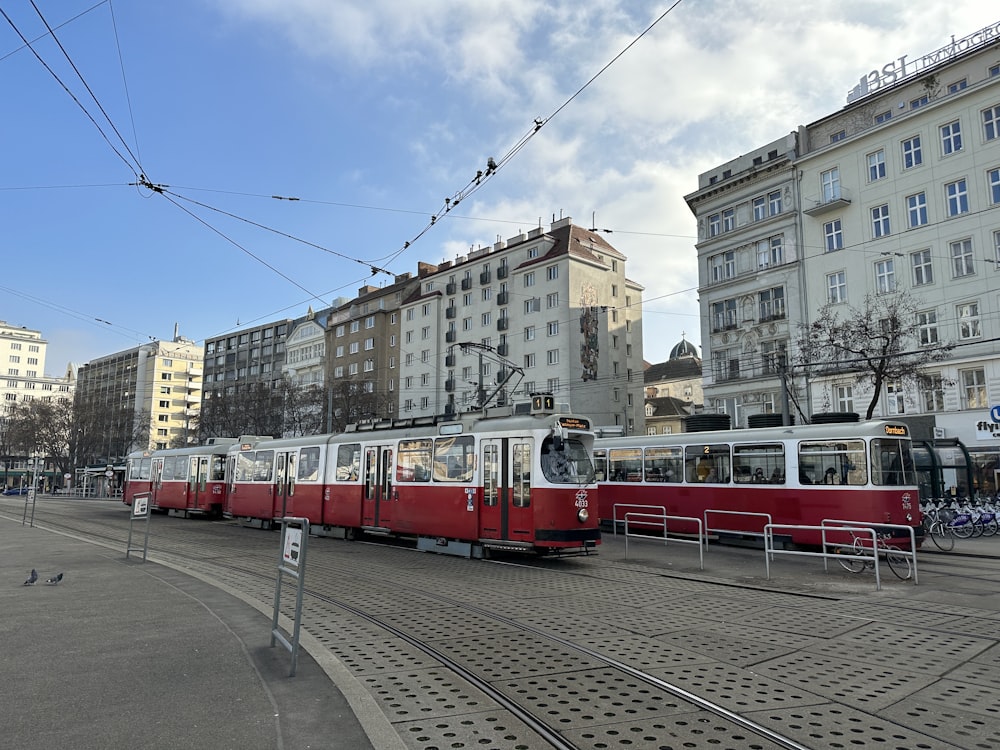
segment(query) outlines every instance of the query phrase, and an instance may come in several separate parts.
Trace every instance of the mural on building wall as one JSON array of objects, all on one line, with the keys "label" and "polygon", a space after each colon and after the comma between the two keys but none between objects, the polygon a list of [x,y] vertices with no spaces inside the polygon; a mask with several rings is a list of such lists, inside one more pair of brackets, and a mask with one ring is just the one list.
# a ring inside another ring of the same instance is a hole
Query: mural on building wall
[{"label": "mural on building wall", "polygon": [[586,284],[582,287],[580,301],[581,305],[580,328],[582,336],[580,358],[582,369],[581,377],[583,381],[596,380],[598,375],[599,339],[598,297],[596,288],[590,284]]}]

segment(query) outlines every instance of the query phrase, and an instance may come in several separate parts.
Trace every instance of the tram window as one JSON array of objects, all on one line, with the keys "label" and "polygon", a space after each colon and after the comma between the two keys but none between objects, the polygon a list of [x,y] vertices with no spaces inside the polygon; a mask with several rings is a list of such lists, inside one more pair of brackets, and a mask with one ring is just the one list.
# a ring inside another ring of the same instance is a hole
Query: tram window
[{"label": "tram window", "polygon": [[512,445],[512,503],[514,507],[526,508],[530,506],[530,491],[532,456],[532,445],[529,441],[524,443],[516,443]]},{"label": "tram window", "polygon": [[471,435],[436,439],[434,444],[433,481],[450,482],[471,482],[475,464],[475,452],[474,439]]},{"label": "tram window", "polygon": [[133,477],[140,480],[149,480],[150,474],[151,458],[142,458],[138,465],[138,476]]},{"label": "tram window", "polygon": [[645,482],[681,482],[683,475],[683,455],[681,447],[665,447],[661,448],[646,448],[644,454],[644,460]]},{"label": "tram window", "polygon": [[180,480],[186,480],[190,477],[189,470],[189,457],[185,456],[177,456],[176,458],[174,472],[174,478]]},{"label": "tram window", "polygon": [[432,439],[427,439],[400,441],[398,451],[396,469],[396,481],[415,482],[425,482],[430,481],[430,468],[432,464]]},{"label": "tram window", "polygon": [[634,482],[641,481],[643,465],[641,448],[624,448],[622,449],[610,449],[609,454],[609,481],[616,482]]},{"label": "tram window", "polygon": [[255,456],[255,452],[242,452],[237,455],[235,481],[242,482],[252,481],[253,476],[253,471]]},{"label": "tram window", "polygon": [[263,450],[256,452],[254,463],[253,481],[272,481],[273,477],[274,450]]},{"label": "tram window", "polygon": [[225,477],[225,457],[220,455],[212,455],[210,458],[210,472],[209,477],[210,481],[224,481]]},{"label": "tram window", "polygon": [[842,440],[840,441],[804,441],[799,444],[798,454],[799,470],[799,481],[803,484],[837,484],[860,486],[868,483],[868,472],[864,441],[860,440]]},{"label": "tram window", "polygon": [[880,438],[871,440],[872,478],[873,484],[888,486],[903,486],[915,484],[916,480],[913,461],[909,442],[895,439]]},{"label": "tram window", "polygon": [[161,481],[172,480],[175,478],[175,472],[176,456],[166,456],[163,460],[163,466],[160,478]]},{"label": "tram window", "polygon": [[546,480],[553,483],[569,483],[573,484],[588,483],[595,481],[593,467],[590,457],[585,447],[578,439],[570,438],[562,441],[560,446],[554,438],[549,437],[542,442],[541,461],[542,472]]},{"label": "tram window", "polygon": [[727,483],[730,479],[730,449],[728,444],[703,444],[685,447],[685,465],[687,481],[698,483]]},{"label": "tram window", "polygon": [[497,505],[499,501],[498,485],[499,473],[498,446],[494,444],[490,444],[483,447],[483,466],[484,504],[491,507]]},{"label": "tram window", "polygon": [[320,448],[318,447],[310,447],[301,449],[299,456],[298,472],[297,476],[298,480],[312,481],[318,479],[318,474],[320,458]]},{"label": "tram window", "polygon": [[780,443],[773,444],[746,444],[733,446],[734,482],[739,483],[770,484],[779,484],[784,482],[785,469],[784,446]]},{"label": "tram window", "polygon": [[337,455],[337,462],[335,476],[337,481],[355,481],[359,478],[361,445],[354,442],[354,444],[343,444],[338,446]]},{"label": "tram window", "polygon": [[595,481],[600,482],[606,481],[607,477],[607,451],[603,449],[593,451],[594,455]]}]

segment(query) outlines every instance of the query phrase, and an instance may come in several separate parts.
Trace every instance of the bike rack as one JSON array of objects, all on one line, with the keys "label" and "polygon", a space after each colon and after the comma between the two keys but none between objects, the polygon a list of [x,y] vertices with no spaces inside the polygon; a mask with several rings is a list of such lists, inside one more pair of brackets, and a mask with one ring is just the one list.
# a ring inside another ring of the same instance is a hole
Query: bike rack
[{"label": "bike rack", "polygon": [[[619,508],[629,508],[647,511],[660,511],[660,514],[652,514],[659,518],[664,510],[664,507],[660,505],[647,505],[628,503],[615,503],[613,506],[613,535],[617,535],[617,530],[619,521],[618,512]],[[625,521],[623,516],[622,522]],[[626,515],[629,513],[626,510]]]},{"label": "bike rack", "polygon": [[[699,548],[699,564],[700,570],[704,570],[704,549],[707,544],[701,519],[694,517],[674,516],[659,514],[637,513],[626,513],[624,517],[625,529],[624,533],[625,539],[625,558],[628,559],[628,541],[630,537],[646,539],[656,539],[647,534],[630,534],[628,526],[631,519],[645,518],[662,521],[663,536],[664,546],[669,542],[684,544],[697,544]],[[668,520],[685,521],[697,524],[698,530],[698,540],[676,538],[668,539]]]},{"label": "bike rack", "polygon": [[[832,519],[824,519],[822,522],[823,526],[830,524],[836,525],[833,528],[843,528],[843,525],[859,525],[873,529],[878,528],[900,529],[907,532],[910,539],[909,551],[900,549],[899,553],[912,559],[912,575],[913,585],[918,585],[918,577],[916,549],[917,551],[915,531],[913,527],[905,525],[886,523],[872,523],[854,520]],[[875,547],[877,549],[877,539]]]},{"label": "bike rack", "polygon": [[706,509],[704,512],[704,521],[706,534],[713,532],[721,532],[739,534],[744,534],[749,536],[764,537],[764,531],[758,532],[710,527],[709,524],[709,514],[756,517],[765,519],[765,527],[773,521],[772,515],[768,513],[711,509]]},{"label": "bike rack", "polygon": [[[832,529],[840,531],[860,532],[862,536],[870,536],[873,546],[877,545],[877,532],[870,526],[839,526],[833,527],[824,525],[816,526],[811,525],[777,524],[770,523],[765,526],[764,532],[766,577],[770,581],[770,562],[775,554],[780,554],[813,557],[824,557],[824,569],[828,570],[828,562],[830,557],[834,557],[835,553],[827,552],[826,533]],[[797,550],[776,549],[773,542],[774,536],[774,529],[795,530],[809,530],[820,531],[822,536],[822,551],[816,552]],[[876,590],[881,590],[881,581],[879,561],[879,556],[875,554],[870,558],[866,555],[858,556],[862,559],[873,559],[874,565]]]}]

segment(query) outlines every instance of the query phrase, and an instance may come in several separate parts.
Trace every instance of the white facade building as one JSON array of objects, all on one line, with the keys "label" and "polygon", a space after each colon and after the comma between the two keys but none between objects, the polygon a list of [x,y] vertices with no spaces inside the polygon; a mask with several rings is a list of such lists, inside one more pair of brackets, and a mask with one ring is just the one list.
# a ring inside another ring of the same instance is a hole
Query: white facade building
[{"label": "white facade building", "polygon": [[[765,397],[760,411],[777,410],[766,394],[785,392],[792,398],[791,412],[806,416],[819,411],[864,411],[872,396],[847,370],[807,380],[792,367],[786,389],[775,375],[768,377],[767,339],[787,340],[789,364],[797,360],[794,346],[800,324],[815,321],[824,305],[862,310],[866,295],[904,294],[917,304],[918,348],[955,344],[948,360],[926,369],[922,385],[908,389],[899,383],[886,384],[873,416],[908,420],[916,437],[958,438],[968,449],[976,466],[973,493],[996,493],[1000,429],[1000,164],[1000,29],[999,23],[924,56],[903,58],[863,78],[843,109],[795,131],[788,137],[699,176],[699,190],[686,197],[699,222],[698,250],[705,368],[705,409],[733,414],[735,426],[745,426],[747,417]],[[764,321],[764,293],[781,282],[788,321]],[[762,237],[783,234],[783,261],[764,269]],[[754,203],[774,189],[783,196],[779,220],[758,213]],[[755,159],[777,147],[778,159]]]}]

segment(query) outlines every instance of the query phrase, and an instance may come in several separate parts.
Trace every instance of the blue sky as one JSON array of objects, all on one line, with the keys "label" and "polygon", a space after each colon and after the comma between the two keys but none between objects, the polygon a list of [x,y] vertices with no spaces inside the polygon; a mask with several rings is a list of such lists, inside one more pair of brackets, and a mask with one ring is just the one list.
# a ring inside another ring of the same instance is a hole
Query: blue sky
[{"label": "blue sky", "polygon": [[[682,197],[696,189],[698,174],[840,108],[862,74],[904,54],[915,57],[999,20],[1000,13],[978,0],[845,0],[795,5],[773,1],[683,0],[577,96],[573,95],[672,5],[642,0],[499,0],[488,2],[365,0],[175,0],[168,3],[83,0],[34,0],[99,104],[99,108],[28,1],[0,2],[11,23],[0,17],[0,70],[4,115],[0,123],[0,320],[40,331],[49,343],[47,374],[156,338],[170,339],[175,328],[197,342],[241,326],[299,315],[391,277],[371,272],[371,265],[397,274],[415,270],[418,261],[436,263],[563,216],[612,231],[606,238],[629,258],[628,275],[644,286],[645,359],[661,362],[682,334],[700,344],[693,220]],[[424,233],[431,216],[466,187],[490,157],[500,161],[528,133],[537,117],[545,123],[493,176]],[[165,195],[136,186],[136,164],[152,184],[169,186]],[[62,85],[23,44],[14,27],[29,40]],[[62,83],[102,127],[99,132]]]}]

